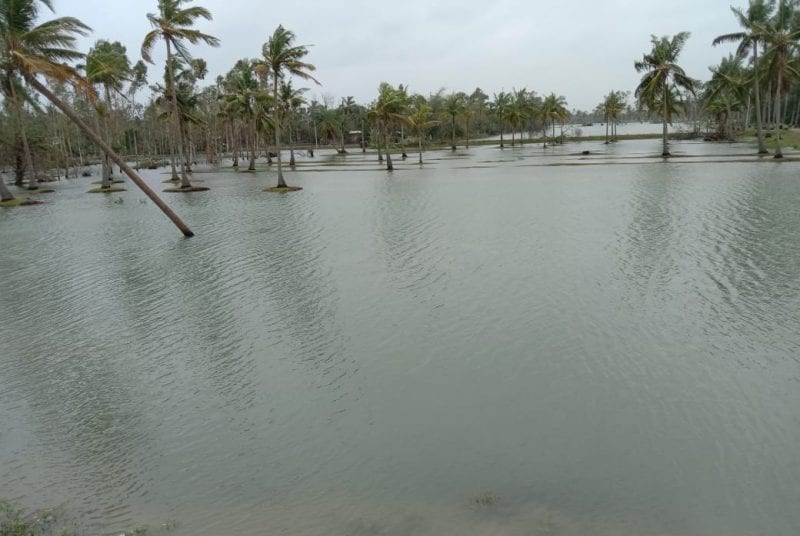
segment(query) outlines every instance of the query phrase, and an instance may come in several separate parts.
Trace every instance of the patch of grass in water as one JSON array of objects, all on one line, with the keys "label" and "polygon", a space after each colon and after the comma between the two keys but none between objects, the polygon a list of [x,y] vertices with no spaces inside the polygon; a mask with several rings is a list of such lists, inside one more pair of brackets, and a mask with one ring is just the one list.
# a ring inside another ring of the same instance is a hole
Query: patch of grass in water
[{"label": "patch of grass in water", "polygon": [[15,199],[3,201],[0,202],[0,207],[6,208],[9,207],[30,206],[34,205],[43,204],[41,202],[28,198],[15,198]]},{"label": "patch of grass in water", "polygon": [[107,188],[95,188],[88,191],[87,193],[114,193],[128,191],[124,188],[118,187],[111,187]]},{"label": "patch of grass in water", "polygon": [[202,192],[211,190],[207,187],[197,186],[192,186],[184,188],[179,187],[175,188],[167,188],[162,191],[172,193],[181,193]]},{"label": "patch of grass in water", "polygon": [[266,192],[270,192],[285,193],[298,191],[302,190],[302,187],[287,186],[285,187],[274,187],[266,188],[262,191]]},{"label": "patch of grass in water", "polygon": [[490,507],[494,506],[499,502],[500,498],[498,495],[492,492],[487,492],[474,497],[473,497],[470,502],[473,505],[479,507]]}]

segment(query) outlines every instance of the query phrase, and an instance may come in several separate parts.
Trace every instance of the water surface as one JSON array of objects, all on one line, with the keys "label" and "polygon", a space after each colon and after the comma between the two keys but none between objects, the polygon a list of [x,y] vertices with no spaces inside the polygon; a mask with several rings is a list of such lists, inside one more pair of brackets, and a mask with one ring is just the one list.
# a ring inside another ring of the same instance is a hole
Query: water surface
[{"label": "water surface", "polygon": [[[306,189],[294,195],[271,195],[260,190],[275,181],[273,173],[196,173],[212,192],[167,198],[198,235],[186,241],[135,188],[112,197],[86,196],[87,179],[62,181],[43,206],[0,211],[2,299],[0,303],[0,494],[32,508],[64,503],[92,533],[109,533],[175,520],[178,534],[436,534],[795,535],[800,525],[800,357],[800,184],[796,162],[757,161],[747,145],[672,144],[677,158],[663,163],[658,141],[498,149],[492,147],[426,154],[426,166],[400,161],[393,175],[381,170],[373,156],[303,158],[288,179]],[[151,172],[147,180],[158,186],[164,176]]]}]

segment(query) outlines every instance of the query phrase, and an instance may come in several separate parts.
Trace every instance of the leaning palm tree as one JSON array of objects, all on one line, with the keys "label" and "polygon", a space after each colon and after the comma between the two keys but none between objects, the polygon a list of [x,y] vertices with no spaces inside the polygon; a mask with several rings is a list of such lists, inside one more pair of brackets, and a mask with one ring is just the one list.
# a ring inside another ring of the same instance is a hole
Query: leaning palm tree
[{"label": "leaning palm tree", "polygon": [[762,112],[760,102],[760,89],[758,51],[760,43],[764,41],[763,30],[775,8],[775,0],[750,0],[746,13],[740,8],[730,7],[743,31],[721,35],[715,38],[712,43],[715,46],[722,43],[738,42],[737,56],[743,58],[752,48],[752,65],[754,74],[752,82],[755,105],[756,123],[758,146],[758,154],[767,154],[762,125]]},{"label": "leaning palm tree", "polygon": [[278,181],[276,189],[288,189],[282,171],[281,142],[281,115],[282,110],[279,104],[279,85],[287,75],[291,75],[320,84],[311,74],[317,68],[313,65],[302,60],[309,52],[307,46],[294,44],[295,34],[280,24],[262,47],[263,63],[263,68],[267,70],[272,77],[273,89],[274,114],[273,118],[278,169]]},{"label": "leaning palm tree", "polygon": [[671,121],[672,112],[677,108],[677,93],[682,89],[694,95],[698,83],[686,74],[683,68],[676,63],[684,45],[690,36],[690,32],[680,32],[671,38],[667,36],[661,37],[651,36],[652,50],[643,56],[642,60],[634,62],[635,71],[645,73],[636,89],[635,94],[640,104],[647,107],[651,112],[659,111],[663,122],[662,156],[666,157],[670,156],[668,145],[668,125]]},{"label": "leaning palm tree", "polygon": [[798,59],[798,41],[800,41],[800,20],[798,20],[796,2],[792,0],[780,0],[775,15],[765,24],[759,24],[758,28],[767,47],[764,59],[769,75],[775,80],[774,121],[776,149],[773,157],[778,159],[783,157],[780,140],[780,132],[783,121],[781,109],[781,98],[782,90],[786,88],[791,80],[800,78],[800,59]]},{"label": "leaning palm tree", "polygon": [[186,167],[187,160],[185,141],[180,123],[174,68],[173,50],[190,65],[191,57],[183,41],[195,44],[202,42],[214,47],[219,46],[219,39],[192,28],[198,19],[212,20],[211,12],[200,6],[185,6],[192,0],[158,0],[158,14],[148,13],[147,17],[153,29],[145,35],[141,48],[141,55],[148,63],[153,63],[151,53],[157,41],[163,39],[166,45],[167,59],[167,90],[172,108],[173,128],[176,133],[178,141],[177,146],[181,169],[181,190],[190,191],[192,186],[188,178]]},{"label": "leaning palm tree", "polygon": [[76,124],[90,140],[96,144],[157,205],[186,236],[193,236],[192,232],[164,202],[144,182],[126,162],[105,143],[99,135],[86,125],[74,110],[37,78],[41,76],[53,82],[70,82],[78,88],[88,91],[94,97],[89,85],[73,67],[69,66],[66,62],[83,59],[84,55],[72,48],[75,44],[76,37],[87,34],[90,28],[76,18],[62,17],[35,25],[39,15],[40,4],[52,9],[50,0],[0,0],[0,69],[8,76],[21,76],[27,83],[51,102]]}]

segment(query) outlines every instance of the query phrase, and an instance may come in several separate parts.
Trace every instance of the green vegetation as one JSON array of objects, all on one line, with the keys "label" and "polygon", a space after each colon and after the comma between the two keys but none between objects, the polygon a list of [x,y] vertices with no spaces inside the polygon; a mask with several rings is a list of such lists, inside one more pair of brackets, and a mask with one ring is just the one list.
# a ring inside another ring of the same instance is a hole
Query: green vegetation
[{"label": "green vegetation", "polygon": [[[64,507],[28,512],[5,500],[0,500],[0,536],[81,536],[87,533],[80,528],[78,523],[71,519]],[[169,520],[157,527],[153,528],[142,526],[123,532],[121,536],[153,536],[172,533],[178,526],[174,520]]]},{"label": "green vegetation", "polygon": [[[450,147],[492,144],[484,139],[499,135],[500,149],[539,142],[543,148],[576,140],[614,142],[651,137],[618,134],[619,123],[658,119],[662,124],[662,155],[669,156],[667,126],[678,118],[691,124],[696,137],[704,126],[706,139],[735,140],[754,125],[759,154],[773,147],[776,159],[782,157],[782,138],[792,146],[792,134],[784,127],[800,124],[800,2],[796,0],[749,0],[744,7],[731,7],[738,28],[713,40],[712,44],[735,43],[738,49],[711,67],[709,81],[702,83],[689,77],[677,62],[690,33],[652,38],[651,47],[634,66],[643,78],[633,93],[618,89],[607,92],[593,111],[570,110],[566,98],[556,93],[544,95],[525,87],[498,92],[491,98],[478,87],[471,92],[443,90],[424,96],[404,84],[380,83],[374,101],[362,104],[345,95],[336,106],[326,95],[323,102],[305,97],[308,88],[294,86],[296,80],[318,83],[307,45],[297,45],[295,33],[279,24],[259,49],[255,41],[252,56],[236,60],[228,73],[203,86],[208,69],[204,59],[191,57],[190,45],[219,46],[221,41],[198,26],[213,19],[210,11],[190,0],[151,0],[156,8],[145,16],[153,28],[142,38],[141,61],[131,57],[120,42],[99,38],[86,54],[76,49],[76,39],[91,31],[82,21],[66,16],[40,22],[42,11],[54,9],[51,0],[0,0],[0,91],[4,97],[0,125],[0,162],[14,170],[14,184],[39,191],[38,177],[79,177],[93,162],[102,165],[100,192],[113,191],[112,162],[149,196],[188,237],[192,232],[130,167],[152,169],[169,165],[180,192],[208,190],[191,186],[192,166],[200,160],[217,167],[227,159],[236,170],[242,157],[248,160],[247,170],[257,175],[274,170],[279,188],[286,187],[283,148],[287,145],[290,168],[296,169],[296,147],[306,147],[309,157],[321,146],[331,145],[344,159],[353,146],[365,152],[370,148],[390,172],[399,153],[405,159],[407,145],[417,147],[421,164],[425,147]],[[166,51],[162,82],[147,86],[147,64],[159,45]],[[570,125],[604,123],[606,131],[602,138],[577,136]],[[0,201],[14,201],[14,193],[0,182]],[[136,94],[149,87],[149,98],[140,103]]]},{"label": "green vegetation", "polygon": [[102,187],[90,189],[87,193],[114,193],[123,192],[127,190],[125,188],[109,186],[108,187],[104,187],[100,186]]},{"label": "green vegetation", "polygon": [[496,505],[500,499],[495,493],[491,492],[487,492],[472,498],[471,503],[476,506],[481,507],[490,507]]},{"label": "green vegetation", "polygon": [[42,202],[28,198],[13,198],[6,200],[0,201],[0,207],[6,208],[24,206],[29,206],[41,204]]}]

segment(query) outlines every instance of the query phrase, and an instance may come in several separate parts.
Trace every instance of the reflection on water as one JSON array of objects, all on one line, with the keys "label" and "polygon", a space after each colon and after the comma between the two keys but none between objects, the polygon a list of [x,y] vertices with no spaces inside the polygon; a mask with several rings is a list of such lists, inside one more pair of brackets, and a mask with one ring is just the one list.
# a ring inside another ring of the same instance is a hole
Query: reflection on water
[{"label": "reflection on water", "polygon": [[212,193],[170,199],[198,236],[182,241],[152,206],[131,189],[121,204],[87,195],[80,181],[64,182],[51,203],[29,210],[2,211],[0,407],[0,494],[32,507],[65,503],[93,534],[176,520],[182,534],[578,534],[793,535],[800,524],[800,466],[795,464],[800,400],[800,297],[799,186],[789,161],[780,165],[752,160],[749,147],[674,143],[677,158],[666,163],[655,157],[658,140],[560,147],[427,153],[425,167],[403,161],[388,175],[368,155],[303,161],[293,181],[306,188],[297,195],[275,196],[260,192],[272,175],[202,174]]}]

